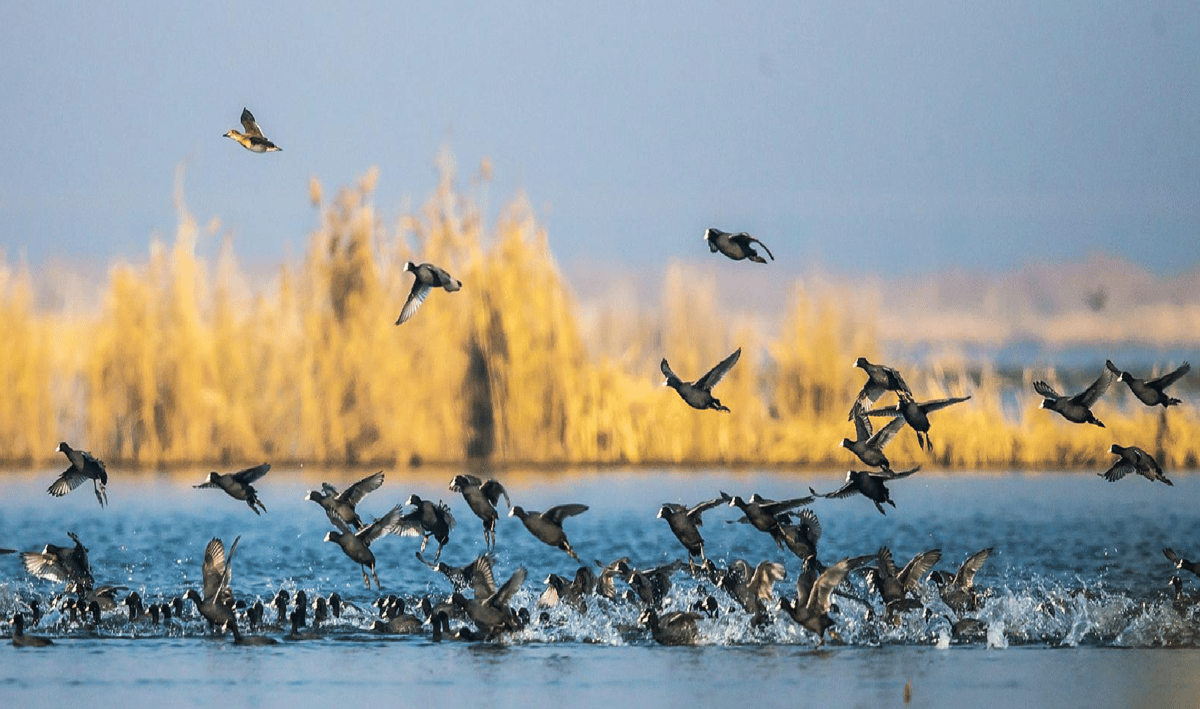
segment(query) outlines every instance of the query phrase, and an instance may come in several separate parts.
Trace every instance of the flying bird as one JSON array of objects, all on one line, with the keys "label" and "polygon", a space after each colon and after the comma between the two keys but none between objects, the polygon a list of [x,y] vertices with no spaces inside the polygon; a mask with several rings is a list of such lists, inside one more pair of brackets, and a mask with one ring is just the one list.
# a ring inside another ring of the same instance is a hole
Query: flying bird
[{"label": "flying bird", "polygon": [[755,262],[764,264],[768,263],[756,251],[753,244],[760,246],[773,261],[775,259],[767,247],[759,240],[744,232],[734,233],[725,232],[715,228],[707,228],[704,237],[712,253],[719,252],[733,260],[739,260],[748,259]]},{"label": "flying bird", "polygon": [[864,464],[880,468],[885,471],[890,472],[890,463],[882,450],[906,423],[904,417],[896,417],[885,426],[878,431],[873,433],[869,417],[861,410],[854,418],[856,433],[856,440],[844,438],[840,446],[847,449],[858,457]]},{"label": "flying bird", "polygon": [[740,357],[741,349],[739,348],[694,383],[682,381],[671,369],[665,357],[661,360],[660,368],[666,379],[663,386],[670,386],[675,389],[687,404],[694,408],[702,410],[711,408],[720,411],[730,412],[728,407],[723,406],[719,400],[712,396],[711,391],[728,373],[737,362]]},{"label": "flying bird", "polygon": [[254,117],[248,109],[243,108],[240,120],[245,132],[241,133],[236,130],[229,130],[223,136],[234,140],[248,150],[259,153],[278,151],[282,150],[265,137],[256,122]]},{"label": "flying bird", "polygon": [[430,537],[434,537],[439,545],[434,561],[439,560],[442,549],[449,540],[449,534],[456,524],[449,507],[440,501],[436,504],[430,501],[421,499],[418,495],[412,493],[405,504],[414,506],[413,510],[403,515],[399,521],[397,534],[404,536],[423,536],[419,553],[423,553]]},{"label": "flying bird", "polygon": [[106,485],[109,479],[104,463],[87,451],[73,449],[65,442],[61,442],[55,450],[67,456],[70,465],[47,490],[50,495],[60,497],[75,489],[86,480],[92,480],[96,497],[102,507],[107,504]]},{"label": "flying bird", "polygon": [[703,512],[728,502],[728,496],[723,496],[699,503],[690,508],[676,503],[663,503],[656,517],[666,520],[672,532],[689,553],[689,557],[698,556],[702,559],[706,558],[704,552],[704,541],[698,529],[703,523],[701,516]]},{"label": "flying bird", "polygon": [[398,534],[402,512],[401,506],[397,505],[385,515],[354,533],[339,517],[331,517],[338,531],[328,531],[323,541],[337,543],[344,553],[352,560],[360,564],[365,586],[369,589],[371,584],[367,574],[369,570],[377,588],[382,588],[375,570],[376,559],[369,546],[380,537],[390,534]]},{"label": "flying bird", "polygon": [[1116,376],[1120,382],[1125,382],[1136,397],[1147,406],[1162,405],[1164,408],[1182,403],[1180,399],[1168,396],[1164,390],[1184,376],[1190,371],[1190,364],[1185,362],[1177,369],[1169,373],[1156,378],[1143,380],[1134,377],[1129,372],[1120,370],[1110,360],[1106,360],[1106,368]]},{"label": "flying bird", "polygon": [[229,474],[220,474],[214,471],[210,472],[205,482],[193,487],[197,489],[206,489],[217,488],[221,489],[234,499],[245,501],[256,515],[260,514],[259,510],[266,511],[265,505],[258,499],[256,491],[252,484],[264,476],[271,468],[270,463],[264,463],[257,466]]},{"label": "flying bird", "polygon": [[1106,367],[1098,379],[1083,392],[1070,396],[1062,395],[1044,381],[1038,380],[1033,383],[1034,391],[1045,398],[1038,407],[1057,412],[1070,422],[1077,423],[1090,423],[1100,427],[1105,427],[1103,423],[1094,416],[1090,408],[1108,389],[1115,377],[1114,372]]},{"label": "flying bird", "polygon": [[898,405],[879,408],[866,412],[867,416],[902,417],[915,432],[921,449],[933,450],[929,436],[930,424],[928,414],[947,407],[951,405],[969,400],[971,396],[947,398],[919,403],[906,396],[901,396]]},{"label": "flying bird", "polygon": [[490,479],[485,482],[471,474],[459,474],[452,479],[448,490],[461,493],[470,508],[481,520],[483,525],[485,544],[489,549],[495,547],[495,526],[499,515],[495,508],[502,496],[506,505],[511,508],[511,502],[505,488],[496,479]]},{"label": "flying bird", "polygon": [[66,592],[84,594],[94,586],[94,579],[91,572],[88,552],[75,533],[68,531],[68,535],[74,543],[74,547],[63,547],[52,544],[46,544],[42,552],[24,552],[19,555],[27,572],[36,577],[53,582],[66,584]]},{"label": "flying bird", "polygon": [[407,262],[404,270],[414,273],[415,279],[409,295],[395,324],[399,325],[409,320],[415,313],[435,287],[442,287],[448,292],[454,292],[461,289],[462,283],[438,266],[428,263],[417,265],[411,262]]},{"label": "flying bird", "polygon": [[846,483],[837,490],[823,495],[819,495],[813,491],[814,495],[827,498],[840,499],[857,494],[861,494],[871,500],[882,514],[886,514],[882,504],[891,504],[895,509],[895,504],[885,483],[906,477],[918,471],[920,466],[908,470],[899,472],[892,472],[848,471]]},{"label": "flying bird", "polygon": [[1137,473],[1151,481],[1160,481],[1169,486],[1173,486],[1173,482],[1167,478],[1156,460],[1147,452],[1135,446],[1126,447],[1114,444],[1110,448],[1110,452],[1119,456],[1118,460],[1106,471],[1098,474],[1110,482],[1115,482],[1130,473]]},{"label": "flying bird", "polygon": [[378,489],[384,481],[384,472],[380,471],[356,482],[343,491],[338,491],[336,487],[324,482],[321,491],[313,490],[308,492],[304,499],[318,503],[325,510],[332,523],[335,516],[356,530],[361,529],[364,525],[355,508],[358,503],[368,494]]},{"label": "flying bird", "polygon": [[508,515],[518,517],[530,533],[545,544],[561,549],[579,563],[580,559],[572,548],[562,527],[564,520],[568,517],[581,514],[589,509],[585,504],[566,504],[552,507],[544,512],[532,511],[526,511],[520,506],[513,506]]},{"label": "flying bird", "polygon": [[848,420],[853,420],[857,414],[869,408],[887,391],[893,391],[902,396],[913,398],[913,393],[898,370],[884,365],[870,363],[865,357],[859,357],[855,362],[854,366],[863,369],[868,377],[852,406]]}]

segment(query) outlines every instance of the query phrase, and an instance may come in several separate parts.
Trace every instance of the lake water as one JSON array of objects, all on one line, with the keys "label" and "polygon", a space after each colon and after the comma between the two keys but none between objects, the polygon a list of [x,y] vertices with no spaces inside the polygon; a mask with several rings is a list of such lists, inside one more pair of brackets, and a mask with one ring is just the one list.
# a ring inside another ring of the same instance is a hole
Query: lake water
[{"label": "lake water", "polygon": [[[859,603],[843,598],[836,619],[844,642],[816,647],[816,639],[782,614],[759,630],[718,591],[722,614],[701,621],[699,647],[661,648],[636,626],[637,608],[594,600],[586,617],[564,607],[551,609],[551,623],[529,628],[500,643],[433,643],[428,636],[382,637],[367,632],[378,591],[364,589],[359,568],[323,537],[331,527],[320,508],[302,496],[325,480],[342,487],[374,471],[276,467],[256,486],[268,512],[260,517],[218,490],[193,490],[206,470],[191,476],[111,473],[108,509],[99,509],[88,483],[61,500],[44,493],[61,468],[0,474],[0,547],[38,551],[47,543],[68,545],[71,530],[88,546],[96,583],[137,589],[148,605],[199,587],[201,558],[208,539],[242,537],[232,566],[236,597],[267,602],[280,589],[326,595],[334,591],[361,608],[325,625],[319,639],[262,648],[233,646],[187,609],[183,622],[133,627],[115,610],[94,630],[52,611],[30,633],[54,638],[53,648],[0,648],[0,693],[5,706],[56,707],[84,700],[90,706],[311,706],[356,700],[489,706],[610,705],[702,706],[750,702],[755,706],[896,706],[910,687],[912,706],[1195,706],[1200,693],[1197,610],[1173,601],[1167,583],[1175,570],[1160,551],[1170,545],[1185,557],[1200,557],[1200,475],[1173,473],[1174,488],[1131,477],[1114,484],[1085,473],[1058,474],[922,472],[891,485],[897,507],[884,516],[865,498],[819,499],[812,506],[824,527],[818,555],[827,563],[890,546],[899,565],[926,548],[942,549],[941,569],[953,572],[968,555],[984,547],[995,547],[975,582],[989,591],[976,617],[988,624],[987,641],[950,642],[946,612],[930,582],[921,592],[934,614],[909,614],[895,627]],[[781,499],[840,487],[844,472],[785,474],[750,470],[638,471],[605,470],[550,474],[500,474],[515,503],[532,510],[575,501],[592,508],[564,524],[572,544],[586,562],[629,556],[634,566],[645,568],[686,556],[657,512],[661,502],[695,503],[724,492]],[[380,515],[412,494],[450,503],[458,522],[441,560],[461,566],[484,550],[480,524],[459,495],[445,489],[455,469],[396,471],[359,506],[364,518]],[[720,506],[703,515],[707,554],[722,565],[735,558],[785,563],[789,578],[775,586],[776,595],[794,596],[800,560],[739,519],[738,510]],[[514,604],[533,608],[548,572],[570,577],[578,565],[564,553],[536,542],[515,518],[503,517],[497,528],[496,577],[501,583],[520,565],[530,573]],[[409,597],[450,594],[450,583],[415,559],[418,538],[385,537],[373,545],[384,590]],[[17,555],[0,555],[0,611],[5,619],[35,597],[52,606],[61,586],[27,576]],[[683,608],[713,590],[679,571],[666,605]],[[847,595],[872,598],[858,572],[845,588]],[[1183,571],[1184,591],[1197,596],[1198,578]]]}]

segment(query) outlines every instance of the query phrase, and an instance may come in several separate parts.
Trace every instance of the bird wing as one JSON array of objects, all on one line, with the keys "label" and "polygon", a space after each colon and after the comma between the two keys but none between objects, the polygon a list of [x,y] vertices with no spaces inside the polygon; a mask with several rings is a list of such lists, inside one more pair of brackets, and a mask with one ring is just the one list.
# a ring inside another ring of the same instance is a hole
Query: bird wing
[{"label": "bird wing", "polygon": [[891,406],[883,407],[866,411],[865,415],[869,416],[886,417],[900,417],[903,415],[898,405],[896,406]]},{"label": "bird wing", "polygon": [[587,505],[579,504],[566,504],[549,508],[542,515],[546,518],[560,526],[565,518],[581,514],[589,509]]},{"label": "bird wing", "polygon": [[917,584],[941,558],[942,554],[941,549],[932,549],[917,554],[900,572],[897,577],[901,584],[908,590],[915,590]]},{"label": "bird wing", "polygon": [[[699,503],[689,509],[684,509],[695,525],[702,525],[702,513],[715,507],[728,504],[728,497],[720,497]],[[680,505],[675,505],[673,509],[683,507]],[[670,505],[673,503],[666,503]]]},{"label": "bird wing", "polygon": [[815,500],[815,494],[800,498],[795,498],[778,502],[760,503],[760,507],[769,514],[774,516],[787,511],[793,508],[810,504]]},{"label": "bird wing", "polygon": [[237,472],[232,475],[233,479],[244,485],[255,482],[264,476],[271,468],[271,464],[263,462],[263,464]]},{"label": "bird wing", "polygon": [[729,371],[737,362],[740,357],[741,352],[741,348],[738,349],[710,370],[696,382],[696,387],[706,390],[710,390],[714,387],[726,376]]},{"label": "bird wing", "polygon": [[766,561],[762,561],[755,569],[748,584],[756,596],[761,600],[768,600],[773,598],[773,583],[786,579],[786,569],[781,563]]},{"label": "bird wing", "polygon": [[969,400],[971,396],[955,397],[929,401],[919,404],[920,408],[926,413],[940,410],[954,404]]},{"label": "bird wing", "polygon": [[885,546],[879,549],[876,556],[879,566],[879,570],[885,577],[897,577],[899,573],[896,566],[891,552],[889,548]]},{"label": "bird wing", "polygon": [[89,477],[72,466],[64,471],[52,484],[48,489],[49,494],[56,497],[60,497],[75,489]]},{"label": "bird wing", "polygon": [[828,613],[830,594],[846,577],[862,556],[854,559],[845,558],[827,568],[816,580],[809,592],[806,605],[811,609],[824,613]]},{"label": "bird wing", "polygon": [[1073,397],[1074,401],[1087,407],[1092,406],[1108,389],[1115,377],[1111,370],[1106,368],[1095,382],[1080,394]]},{"label": "bird wing", "polygon": [[245,134],[250,137],[264,138],[263,134],[256,122],[254,117],[248,109],[244,108],[240,118]]},{"label": "bird wing", "polygon": [[879,477],[889,481],[907,477],[921,470],[919,465],[910,469],[902,471],[889,473],[891,474],[882,472],[876,473],[869,473],[874,477]]},{"label": "bird wing", "polygon": [[[410,533],[402,528],[402,507],[398,504],[382,517],[377,519],[357,532],[359,539],[368,546],[377,539],[387,534],[418,535],[422,532],[419,523],[415,523],[417,531]],[[347,527],[346,533],[350,532]]]},{"label": "bird wing", "polygon": [[767,246],[760,240],[748,234],[743,233],[742,236],[744,236],[747,241],[756,243],[762,247],[763,249],[772,260],[774,260],[773,254],[772,254]]},{"label": "bird wing", "polygon": [[506,506],[511,508],[511,502],[508,494],[506,490],[500,482],[494,479],[490,479],[480,486],[481,491],[492,505],[497,505],[502,495]]},{"label": "bird wing", "polygon": [[203,598],[207,600],[215,598],[222,589],[228,587],[231,576],[231,559],[240,537],[236,538],[227,556],[223,540],[214,537],[208,544],[205,549],[202,567],[203,586],[204,590]]},{"label": "bird wing", "polygon": [[822,529],[819,520],[815,514],[811,509],[804,509],[799,514],[800,518],[807,526],[809,530],[809,536],[814,544],[819,540],[822,534]]},{"label": "bird wing", "polygon": [[[881,449],[889,443],[890,441],[905,424],[906,422],[903,417],[896,417],[885,426],[869,438],[869,444]],[[868,418],[862,415],[859,419],[865,420]]]},{"label": "bird wing", "polygon": [[1033,387],[1036,393],[1046,398],[1054,399],[1058,399],[1062,397],[1060,393],[1044,381],[1039,380],[1033,382]]},{"label": "bird wing", "polygon": [[838,490],[819,496],[830,499],[843,499],[853,495],[858,494],[858,490],[852,481],[848,481]]},{"label": "bird wing", "polygon": [[1119,480],[1129,473],[1134,472],[1136,468],[1134,464],[1122,457],[1117,460],[1107,471],[1098,474],[1110,482],[1114,482]]},{"label": "bird wing", "polygon": [[423,283],[418,278],[414,283],[409,295],[395,324],[398,325],[408,321],[417,311],[432,290],[432,286]]},{"label": "bird wing", "polygon": [[1179,562],[1180,560],[1175,551],[1171,547],[1167,547],[1162,550],[1165,557],[1173,564],[1179,567]]},{"label": "bird wing", "polygon": [[23,552],[20,556],[27,572],[36,577],[59,583],[63,583],[69,580],[69,575],[65,567],[59,563],[53,555],[36,552]]},{"label": "bird wing", "polygon": [[954,584],[960,588],[970,588],[974,583],[974,578],[994,548],[990,547],[973,554],[967,558],[959,568],[954,578]]},{"label": "bird wing", "polygon": [[496,591],[492,558],[486,554],[481,554],[471,565],[470,583],[475,597],[480,599],[492,596]]},{"label": "bird wing", "polygon": [[868,441],[873,436],[873,426],[870,421],[869,417],[865,415],[865,409],[859,407],[856,401],[855,407],[852,411],[852,418],[854,422],[856,433],[856,442]]},{"label": "bird wing", "polygon": [[1169,373],[1157,378],[1146,381],[1146,385],[1156,389],[1161,390],[1174,383],[1190,371],[1190,363],[1184,362],[1179,368]]},{"label": "bird wing", "polygon": [[500,607],[507,606],[526,578],[526,571],[525,567],[519,567],[499,590],[487,598],[486,602],[495,607]]},{"label": "bird wing", "polygon": [[380,471],[362,479],[350,486],[344,491],[337,495],[338,500],[352,505],[356,505],[368,494],[378,489],[382,484],[384,480],[384,472]]}]

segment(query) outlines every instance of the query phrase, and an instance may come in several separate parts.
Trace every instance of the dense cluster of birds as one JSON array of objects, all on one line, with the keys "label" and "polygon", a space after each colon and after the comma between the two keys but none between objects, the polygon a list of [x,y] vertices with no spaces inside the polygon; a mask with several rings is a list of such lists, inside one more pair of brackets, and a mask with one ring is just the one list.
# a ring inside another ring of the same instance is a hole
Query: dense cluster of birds
[{"label": "dense cluster of birds", "polygon": [[[340,490],[328,483],[304,496],[321,507],[333,527],[324,537],[360,568],[365,588],[382,590],[371,546],[387,535],[422,537],[415,558],[454,587],[449,597],[409,599],[394,594],[380,595],[372,605],[370,632],[396,634],[429,633],[434,639],[491,640],[552,620],[546,609],[562,604],[584,614],[609,604],[633,604],[639,623],[629,632],[646,634],[663,645],[688,645],[698,641],[697,621],[720,614],[742,614],[753,627],[788,619],[812,634],[818,644],[837,635],[834,596],[866,606],[870,614],[895,624],[907,613],[932,614],[925,583],[931,581],[956,639],[980,639],[987,630],[974,615],[984,597],[973,581],[993,550],[990,546],[971,555],[952,573],[934,570],[943,555],[939,548],[922,551],[898,568],[887,545],[868,555],[846,557],[826,566],[817,558],[822,526],[811,506],[818,498],[866,497],[884,515],[886,504],[895,507],[887,485],[918,472],[920,465],[896,471],[884,448],[907,424],[922,450],[932,451],[930,414],[972,398],[965,396],[919,401],[898,370],[860,358],[853,364],[868,376],[848,412],[855,436],[840,443],[870,470],[848,470],[845,483],[836,490],[783,500],[721,494],[696,504],[663,503],[658,512],[686,552],[686,558],[651,568],[636,568],[626,556],[607,563],[584,563],[569,541],[563,524],[588,510],[587,505],[567,503],[536,512],[513,504],[501,482],[460,473],[448,483],[481,521],[485,551],[460,568],[439,561],[456,523],[450,505],[413,496],[368,523],[361,518],[356,506],[385,483],[383,470]],[[277,638],[241,632],[290,628],[284,640],[314,639],[322,622],[347,612],[368,613],[334,593],[309,600],[305,591],[279,591],[273,599],[237,599],[232,590],[232,565],[240,537],[227,546],[215,537],[204,547],[201,588],[145,605],[139,593],[120,586],[97,586],[84,544],[71,532],[72,546],[49,545],[19,555],[28,574],[64,586],[57,599],[28,599],[9,621],[14,646],[48,646],[52,640],[24,633],[38,624],[48,604],[83,626],[99,629],[104,614],[121,614],[130,623],[171,623],[185,617],[187,600],[213,631],[230,634],[237,645],[274,644]],[[571,578],[549,573],[533,609],[512,606],[526,579],[527,570],[519,565],[501,585],[494,576],[496,529],[500,500],[536,540],[565,553],[579,566]],[[736,508],[744,521],[801,560],[794,595],[775,596],[774,585],[788,578],[785,565],[768,559],[755,566],[739,558],[722,567],[706,555],[702,514],[719,507]],[[1158,378],[1140,379],[1108,362],[1099,378],[1082,393],[1064,396],[1043,380],[1032,383],[1044,407],[1073,423],[1105,426],[1090,409],[1116,380],[1126,384],[1144,405],[1168,407],[1182,403],[1165,391],[1190,370],[1188,363]],[[712,392],[740,360],[740,347],[694,382],[682,381],[663,357],[660,367],[668,385],[693,409],[731,412]],[[100,458],[62,442],[57,448],[71,463],[47,490],[55,498],[91,480],[100,506],[107,505],[108,470]],[[266,463],[226,475],[213,470],[197,488],[219,489],[260,516],[267,510],[253,485],[272,468]],[[437,265],[407,263],[415,281],[395,324],[410,320],[435,287],[458,292],[463,284]],[[703,235],[712,253],[763,264],[775,258],[765,244],[751,235],[710,228]],[[1171,485],[1157,461],[1141,447],[1112,444],[1117,460],[1099,475],[1112,482],[1134,473]],[[243,133],[232,129],[224,135],[257,154],[281,150],[264,136],[250,111],[242,110]],[[680,609],[671,593],[674,574],[689,573],[705,591],[700,600]],[[1177,570],[1200,574],[1200,564],[1181,558],[1169,547],[1162,552]],[[862,598],[845,581],[857,573],[874,598]],[[424,555],[431,537],[439,545],[431,562]],[[894,404],[873,408],[889,392],[897,398]],[[876,432],[872,418],[892,419]],[[1183,582],[1175,575],[1170,584],[1179,594]]]}]

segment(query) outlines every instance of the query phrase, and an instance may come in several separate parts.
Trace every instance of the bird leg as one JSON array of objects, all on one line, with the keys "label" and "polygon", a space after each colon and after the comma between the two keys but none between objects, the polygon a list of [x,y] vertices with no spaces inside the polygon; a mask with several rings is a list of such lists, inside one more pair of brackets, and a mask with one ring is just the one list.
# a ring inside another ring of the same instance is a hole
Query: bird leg
[{"label": "bird leg", "polygon": [[567,553],[578,563],[582,563],[580,559],[577,555],[573,550],[568,542],[564,541],[562,547],[563,550]]},{"label": "bird leg", "polygon": [[439,546],[435,554],[435,563],[437,562],[440,557],[440,554],[444,546],[443,544],[439,543]]},{"label": "bird leg", "polygon": [[365,566],[360,565],[360,569],[362,573],[365,585],[367,589],[370,589],[371,585],[367,574]]},{"label": "bird leg", "polygon": [[371,573],[376,585],[377,589],[381,591],[382,587],[377,575],[374,565],[371,565]]},{"label": "bird leg", "polygon": [[429,537],[428,533],[423,537],[419,552],[423,553],[426,547]]}]

